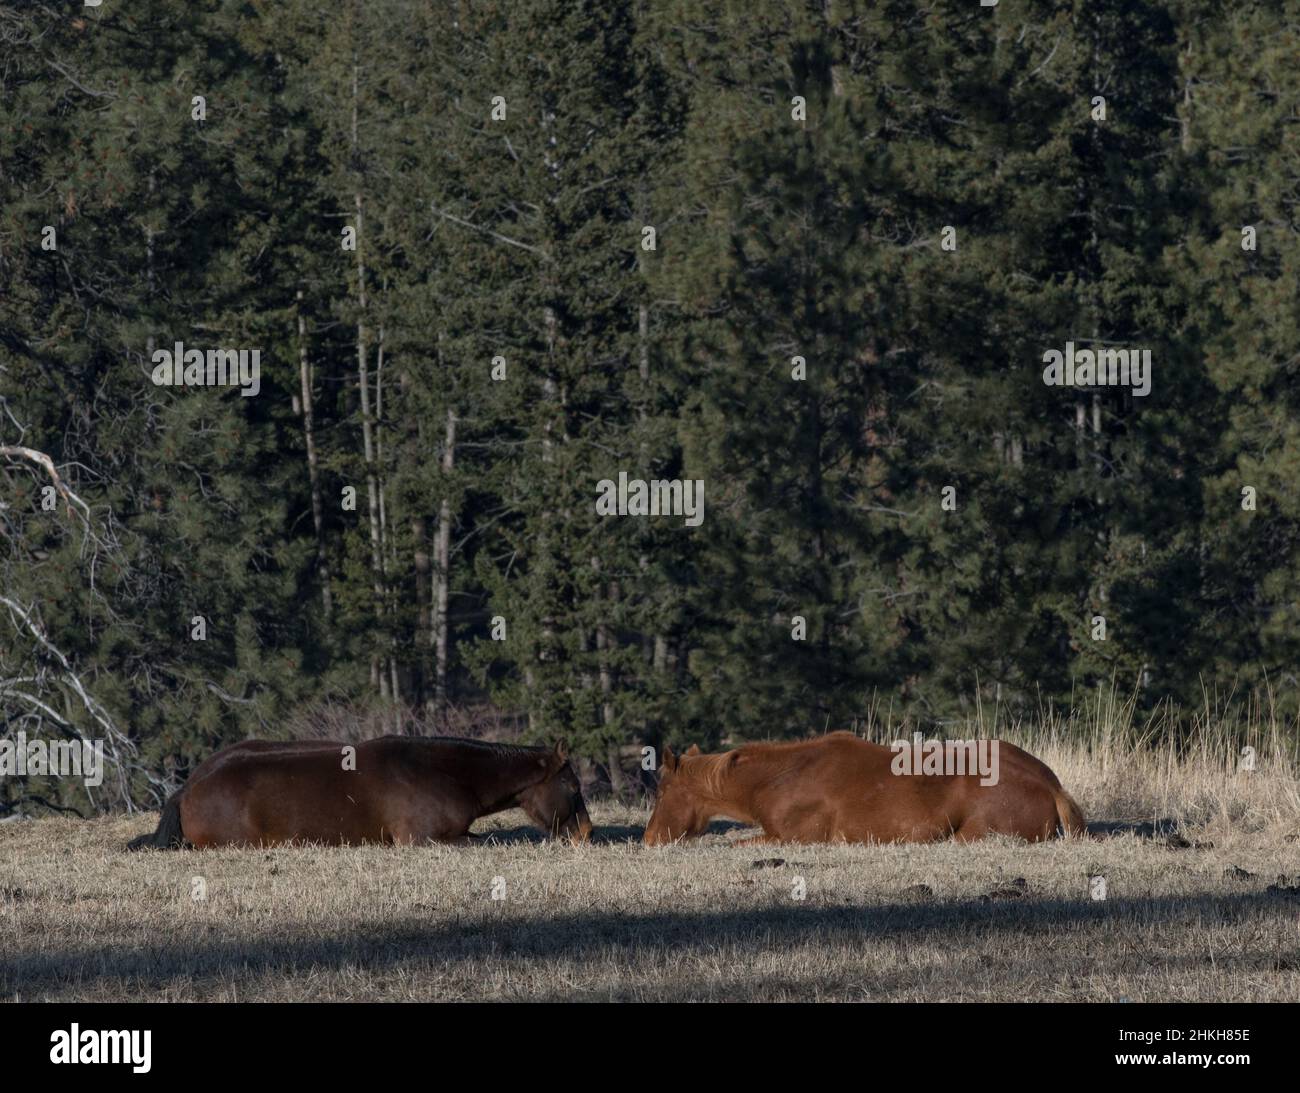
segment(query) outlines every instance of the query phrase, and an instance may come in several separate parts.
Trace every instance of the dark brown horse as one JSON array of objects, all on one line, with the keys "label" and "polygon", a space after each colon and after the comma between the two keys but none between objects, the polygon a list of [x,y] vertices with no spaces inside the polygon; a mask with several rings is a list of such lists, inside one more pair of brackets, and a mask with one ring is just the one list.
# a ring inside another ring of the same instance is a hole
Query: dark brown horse
[{"label": "dark brown horse", "polygon": [[546,833],[586,841],[592,829],[578,781],[564,749],[491,744],[463,739],[386,736],[361,743],[246,741],[221,750],[200,764],[180,791],[167,800],[156,832],[133,840],[128,849],[249,845],[271,845],[298,841],[330,844],[448,842],[467,837],[470,825],[479,817],[519,806]]},{"label": "dark brown horse", "polygon": [[649,845],[700,835],[716,815],[763,827],[764,835],[745,842],[856,842],[925,842],[954,838],[965,842],[993,834],[1008,834],[1039,842],[1060,833],[1075,835],[1086,831],[1081,811],[1050,769],[1035,757],[1006,742],[997,743],[998,776],[995,784],[981,784],[981,774],[897,773],[896,751],[841,731],[805,742],[746,745],[721,754],[701,754],[695,745],[680,759],[664,748],[655,807],[643,839]]}]

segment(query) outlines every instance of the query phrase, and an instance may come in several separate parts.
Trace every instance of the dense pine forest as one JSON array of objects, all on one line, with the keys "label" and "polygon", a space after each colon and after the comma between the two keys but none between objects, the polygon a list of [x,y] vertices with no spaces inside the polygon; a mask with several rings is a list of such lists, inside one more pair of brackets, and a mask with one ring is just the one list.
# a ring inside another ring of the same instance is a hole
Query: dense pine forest
[{"label": "dense pine forest", "polygon": [[[1237,700],[1295,714],[1300,623],[1300,3],[1196,0],[820,0],[792,3],[715,0],[148,0],[0,0],[0,724],[4,737],[105,739],[114,770],[99,788],[2,778],[0,810],[31,799],[85,809],[153,805],[213,748],[249,736],[283,736],[327,708],[399,728],[491,726],[531,741],[565,737],[617,790],[627,786],[617,756],[645,744],[777,738],[861,725],[875,710],[930,731],[986,705],[1031,718],[1112,687],[1145,714]],[[603,513],[601,482],[696,483],[702,519]],[[1149,391],[1086,371],[1048,383],[1051,355],[1144,353]],[[223,385],[181,372],[193,351],[254,366]]]}]

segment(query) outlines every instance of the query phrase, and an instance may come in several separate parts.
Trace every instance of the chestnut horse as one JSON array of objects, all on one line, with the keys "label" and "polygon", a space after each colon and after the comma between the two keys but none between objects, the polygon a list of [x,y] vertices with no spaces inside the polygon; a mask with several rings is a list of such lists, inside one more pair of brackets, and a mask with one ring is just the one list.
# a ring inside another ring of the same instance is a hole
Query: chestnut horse
[{"label": "chestnut horse", "polygon": [[272,845],[299,841],[331,844],[445,842],[465,838],[474,819],[518,806],[547,833],[586,841],[592,828],[576,776],[562,744],[554,749],[494,744],[464,739],[387,736],[359,743],[244,741],[221,750],[199,765],[182,788],[165,802],[157,832],[133,839],[128,849],[253,845]]},{"label": "chestnut horse", "polygon": [[1007,834],[1038,842],[1061,832],[1072,836],[1086,832],[1082,813],[1051,770],[1039,760],[1016,746],[998,741],[998,783],[982,786],[980,774],[894,774],[894,750],[842,731],[804,742],[749,744],[721,754],[702,754],[694,744],[680,759],[664,748],[655,806],[644,835],[645,844],[660,844],[701,834],[715,815],[762,827],[765,835],[743,841],[749,843],[894,842],[969,841],[993,834]]}]

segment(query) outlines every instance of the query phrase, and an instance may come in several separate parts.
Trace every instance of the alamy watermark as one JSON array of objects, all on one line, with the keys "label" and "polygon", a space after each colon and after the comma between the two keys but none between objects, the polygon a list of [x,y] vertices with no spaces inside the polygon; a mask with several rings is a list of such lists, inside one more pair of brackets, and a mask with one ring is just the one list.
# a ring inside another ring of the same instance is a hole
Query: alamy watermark
[{"label": "alamy watermark", "polygon": [[699,526],[704,520],[704,480],[653,480],[629,479],[627,472],[620,472],[617,481],[604,479],[597,483],[598,494],[595,504],[596,514],[604,516],[682,516],[686,526]]},{"label": "alamy watermark", "polygon": [[145,1074],[151,1071],[151,1030],[108,1030],[82,1029],[79,1024],[73,1022],[68,1030],[58,1029],[51,1033],[50,1062],[54,1064],[97,1064],[130,1065],[134,1073]]},{"label": "alamy watermark", "polygon": [[1064,352],[1054,349],[1044,352],[1042,359],[1046,366],[1043,372],[1043,382],[1049,386],[1101,387],[1106,386],[1130,386],[1134,396],[1143,397],[1150,393],[1152,377],[1151,351],[1147,349],[1076,349],[1074,341],[1066,341]]},{"label": "alamy watermark", "polygon": [[943,776],[979,774],[981,786],[997,785],[999,780],[999,741],[986,739],[955,741],[924,740],[922,732],[914,732],[912,741],[895,741],[889,746],[895,754],[891,762],[891,772],[896,775],[912,775]]},{"label": "alamy watermark", "polygon": [[260,349],[247,350],[213,349],[185,349],[183,343],[178,341],[172,350],[160,349],[153,352],[152,361],[155,366],[152,375],[153,384],[161,386],[240,386],[242,397],[256,396],[260,390]]},{"label": "alamy watermark", "polygon": [[102,785],[104,766],[104,740],[56,740],[28,739],[21,729],[14,738],[0,739],[0,777],[49,776],[82,778],[85,787],[92,788]]}]

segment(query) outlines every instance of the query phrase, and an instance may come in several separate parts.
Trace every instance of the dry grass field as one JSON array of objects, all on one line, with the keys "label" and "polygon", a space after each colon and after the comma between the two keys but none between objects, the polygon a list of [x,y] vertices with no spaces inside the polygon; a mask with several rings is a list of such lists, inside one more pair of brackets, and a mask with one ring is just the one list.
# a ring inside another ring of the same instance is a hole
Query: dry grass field
[{"label": "dry grass field", "polygon": [[[1293,762],[1275,758],[1264,740],[1255,771],[1236,770],[1234,753],[1212,741],[1178,756],[1132,740],[1121,746],[1101,731],[1068,747],[1047,731],[1021,740],[1054,767],[1090,817],[1091,838],[1034,845],[996,839],[975,845],[735,847],[731,842],[749,832],[723,822],[694,844],[651,849],[638,842],[648,811],[592,802],[597,841],[582,847],[540,842],[515,812],[475,826],[493,837],[474,847],[382,847],[123,853],[126,841],[155,823],[156,814],[85,821],[57,818],[0,824],[0,996],[10,1000],[640,1000],[1295,1001],[1300,999],[1300,805]],[[1105,876],[1106,899],[1092,899],[1089,877]]]}]

